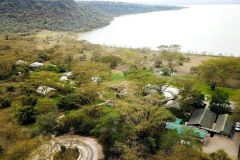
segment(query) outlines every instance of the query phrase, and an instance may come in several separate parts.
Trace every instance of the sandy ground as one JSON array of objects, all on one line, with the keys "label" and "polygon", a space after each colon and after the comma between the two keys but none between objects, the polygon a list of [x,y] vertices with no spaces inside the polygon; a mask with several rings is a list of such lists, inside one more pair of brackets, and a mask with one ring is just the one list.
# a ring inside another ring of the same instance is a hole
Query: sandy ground
[{"label": "sandy ground", "polygon": [[240,144],[240,133],[235,133],[234,137],[231,139],[227,137],[223,136],[216,135],[213,137],[209,137],[206,141],[206,142],[203,147],[203,151],[206,153],[211,153],[216,151],[220,149],[223,149],[233,160],[237,160]]},{"label": "sandy ground", "polygon": [[61,146],[65,146],[67,148],[78,148],[80,154],[77,160],[100,160],[104,159],[104,156],[102,146],[98,143],[96,139],[91,138],[87,137],[75,136],[65,135],[67,136],[56,137],[58,138],[52,138],[52,140],[48,143],[43,145],[34,151],[31,155],[29,159],[34,160],[51,160],[53,159],[53,155],[59,151]]},{"label": "sandy ground", "polygon": [[186,63],[183,64],[185,65],[177,67],[177,72],[178,70],[177,74],[189,74],[191,70],[192,67],[196,67],[203,63],[205,61],[210,60],[208,59],[213,59],[214,57],[209,56],[195,55],[192,55],[188,56],[190,59],[190,61]]}]

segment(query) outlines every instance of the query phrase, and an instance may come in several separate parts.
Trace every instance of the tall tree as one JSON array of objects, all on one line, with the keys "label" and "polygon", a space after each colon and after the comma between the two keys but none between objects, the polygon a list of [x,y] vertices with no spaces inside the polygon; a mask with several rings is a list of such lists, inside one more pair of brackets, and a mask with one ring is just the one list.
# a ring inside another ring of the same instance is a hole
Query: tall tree
[{"label": "tall tree", "polygon": [[227,94],[223,93],[218,90],[217,90],[216,94],[212,96],[212,99],[209,106],[212,111],[218,114],[222,114],[231,113],[232,110],[230,106],[229,97]]}]

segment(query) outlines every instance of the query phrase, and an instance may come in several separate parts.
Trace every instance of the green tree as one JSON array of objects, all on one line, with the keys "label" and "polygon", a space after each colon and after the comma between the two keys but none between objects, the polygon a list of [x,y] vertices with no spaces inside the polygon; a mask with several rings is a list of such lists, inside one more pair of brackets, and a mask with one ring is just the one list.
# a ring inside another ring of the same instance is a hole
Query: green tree
[{"label": "green tree", "polygon": [[211,59],[207,61],[202,64],[196,69],[196,73],[202,78],[210,85],[213,90],[214,88],[215,90],[216,86],[235,87],[239,87],[240,83],[239,84],[240,77],[239,73],[240,69],[240,58],[219,58],[215,59]]},{"label": "green tree", "polygon": [[18,109],[16,115],[17,120],[20,124],[24,125],[34,123],[36,119],[36,112],[34,108],[32,107],[23,107],[25,108]]},{"label": "green tree", "polygon": [[229,97],[228,95],[222,92],[221,92],[218,90],[215,95],[212,96],[212,99],[210,103],[209,108],[214,112],[218,114],[222,114],[231,113],[232,110],[230,106]]},{"label": "green tree", "polygon": [[204,96],[201,92],[195,91],[194,91],[190,97],[188,97],[190,98],[186,100],[186,105],[187,105],[193,108],[198,108],[196,109],[200,108],[204,108],[206,105],[204,102]]}]

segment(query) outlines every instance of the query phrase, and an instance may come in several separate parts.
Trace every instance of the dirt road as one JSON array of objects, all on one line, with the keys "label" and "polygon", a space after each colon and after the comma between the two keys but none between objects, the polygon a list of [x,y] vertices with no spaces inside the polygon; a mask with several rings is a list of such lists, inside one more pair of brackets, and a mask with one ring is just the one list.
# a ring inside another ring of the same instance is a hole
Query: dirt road
[{"label": "dirt road", "polygon": [[78,148],[80,154],[77,160],[97,160],[104,159],[103,151],[102,150],[102,146],[98,143],[96,139],[91,138],[87,137],[76,136],[72,136],[66,135],[68,136],[63,136],[55,138],[54,138],[48,143],[43,145],[35,150],[31,155],[29,159],[32,160],[53,160],[53,157],[56,152],[60,151],[61,146],[65,146],[67,148]]}]

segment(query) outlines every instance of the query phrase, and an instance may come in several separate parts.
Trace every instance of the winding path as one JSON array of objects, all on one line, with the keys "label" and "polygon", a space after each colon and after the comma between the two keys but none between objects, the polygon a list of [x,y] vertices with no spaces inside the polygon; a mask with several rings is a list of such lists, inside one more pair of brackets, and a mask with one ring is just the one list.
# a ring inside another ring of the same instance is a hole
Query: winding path
[{"label": "winding path", "polygon": [[29,159],[32,160],[53,160],[53,157],[56,152],[60,151],[61,146],[65,146],[67,148],[78,148],[80,154],[77,160],[99,160],[104,159],[104,156],[102,150],[102,146],[98,143],[96,139],[91,138],[87,137],[75,136],[66,135],[68,136],[63,136],[55,138],[54,138],[48,143],[41,146],[35,150],[34,151],[31,155]]}]

